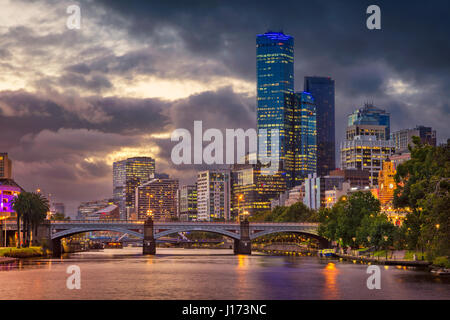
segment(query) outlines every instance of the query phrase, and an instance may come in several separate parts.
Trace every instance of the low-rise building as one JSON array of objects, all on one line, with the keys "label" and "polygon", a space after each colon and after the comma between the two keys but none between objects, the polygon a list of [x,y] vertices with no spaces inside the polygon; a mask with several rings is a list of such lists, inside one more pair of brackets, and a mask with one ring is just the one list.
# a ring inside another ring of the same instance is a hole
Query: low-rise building
[{"label": "low-rise building", "polygon": [[305,194],[303,202],[306,206],[313,210],[317,210],[321,207],[326,207],[326,202],[325,191],[335,189],[333,188],[341,189],[344,181],[343,177],[339,176],[330,176],[318,177],[317,174],[310,174],[306,180],[305,178]]},{"label": "low-rise building", "polygon": [[154,220],[171,220],[176,218],[178,203],[178,199],[177,195],[179,186],[178,180],[174,179],[154,179],[139,185],[136,189],[136,204],[135,204],[138,220],[145,220],[149,216],[153,217]]},{"label": "low-rise building", "polygon": [[182,186],[179,190],[179,217],[181,221],[197,221],[197,184],[194,185],[186,185]]}]

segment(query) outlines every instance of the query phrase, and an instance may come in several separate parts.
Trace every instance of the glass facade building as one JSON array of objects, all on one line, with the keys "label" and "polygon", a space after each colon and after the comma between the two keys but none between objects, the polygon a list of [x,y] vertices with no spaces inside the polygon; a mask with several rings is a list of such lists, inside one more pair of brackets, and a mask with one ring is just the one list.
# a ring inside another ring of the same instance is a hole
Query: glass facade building
[{"label": "glass facade building", "polygon": [[294,110],[294,142],[293,146],[294,162],[294,185],[300,185],[308,175],[316,172],[317,168],[317,139],[316,116],[316,107],[314,98],[310,93],[306,92],[296,93],[297,101]]},{"label": "glass facade building", "polygon": [[170,221],[176,217],[178,202],[178,194],[179,182],[175,179],[153,179],[136,187],[135,195],[136,202],[135,206],[138,220],[145,220],[150,216],[155,220]]},{"label": "glass facade building", "polygon": [[230,170],[217,170],[210,170],[199,172],[197,176],[197,220],[200,221],[229,220],[230,218]]},{"label": "glass facade building", "polygon": [[312,95],[315,99],[316,111],[317,143],[317,172],[318,176],[323,176],[328,175],[330,171],[335,169],[335,81],[329,77],[324,77],[308,76],[304,78],[304,90]]},{"label": "glass facade building", "polygon": [[376,107],[372,104],[366,103],[363,108],[358,109],[348,116],[348,127],[352,126],[361,125],[385,126],[385,140],[388,140],[390,136],[390,114],[384,110],[380,109]]},{"label": "glass facade building", "polygon": [[[279,160],[278,172],[270,174],[281,174],[286,181],[285,186],[289,189],[296,185],[300,184],[307,175],[316,171],[317,151],[316,108],[313,96],[307,92],[294,93],[294,38],[281,32],[268,32],[257,36],[257,124],[259,143],[265,143],[267,147],[258,146],[258,160],[265,164],[264,158],[268,157]],[[271,139],[272,130],[279,130],[279,145],[276,150],[272,150]],[[264,142],[261,130],[266,130],[267,136]],[[265,168],[262,173],[267,173]],[[267,154],[262,153],[267,150]]]},{"label": "glass facade building", "polygon": [[[260,130],[267,129],[267,137],[266,141],[261,141],[267,145],[267,154],[262,154],[261,151],[266,149],[258,145],[258,159],[262,159],[266,157],[270,157],[279,159],[282,167],[286,169],[289,181],[293,165],[293,157],[291,145],[293,140],[292,129],[292,123],[293,111],[292,106],[293,100],[292,96],[294,92],[294,38],[281,32],[269,32],[263,34],[257,35],[256,42],[257,66],[257,128],[259,137],[261,137]],[[279,130],[279,145],[277,150],[271,150],[271,130]]]},{"label": "glass facade building", "polygon": [[185,185],[181,187],[179,191],[179,215],[181,221],[197,221],[197,184],[194,185]]},{"label": "glass facade building", "polygon": [[232,166],[231,177],[231,215],[233,220],[238,220],[238,217],[244,213],[248,213],[250,216],[260,211],[271,210],[271,200],[277,198],[279,194],[286,190],[286,182],[283,176],[280,172],[271,175],[261,174],[263,167],[260,163],[255,164],[236,164]]},{"label": "glass facade building", "polygon": [[130,217],[130,215],[134,213],[135,203],[135,190],[137,186],[152,179],[155,174],[155,160],[150,157],[135,157],[113,163],[113,193],[114,203],[119,207],[121,218],[126,219]]}]

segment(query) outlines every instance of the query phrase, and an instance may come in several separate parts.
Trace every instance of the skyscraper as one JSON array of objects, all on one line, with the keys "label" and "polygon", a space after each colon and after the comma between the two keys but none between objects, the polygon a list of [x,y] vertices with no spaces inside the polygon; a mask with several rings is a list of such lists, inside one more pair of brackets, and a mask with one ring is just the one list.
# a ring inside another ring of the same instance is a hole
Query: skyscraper
[{"label": "skyscraper", "polygon": [[278,195],[286,190],[286,181],[280,172],[271,175],[261,174],[263,167],[259,162],[256,164],[236,164],[232,166],[231,177],[231,215],[233,219],[237,220],[240,214],[246,212],[250,215],[252,215],[259,211],[270,210],[271,206],[271,200],[278,197]]},{"label": "skyscraper", "polygon": [[145,220],[150,215],[156,220],[170,220],[176,217],[178,202],[177,198],[179,182],[175,179],[153,179],[136,187],[136,204],[135,206],[138,219]]},{"label": "skyscraper", "polygon": [[397,154],[398,153],[408,152],[408,145],[413,145],[412,140],[412,136],[418,136],[423,144],[428,144],[432,146],[436,146],[436,131],[429,127],[421,126],[417,126],[412,129],[405,129],[394,132],[391,134],[391,138],[394,142]]},{"label": "skyscraper", "polygon": [[316,115],[316,107],[315,100],[312,95],[307,92],[302,92],[297,94],[296,92],[297,102],[294,108],[294,124],[293,128],[294,134],[293,150],[294,158],[294,170],[293,183],[291,183],[289,187],[291,188],[295,185],[300,185],[308,175],[316,172],[317,168],[317,138]]},{"label": "skyscraper", "polygon": [[133,158],[129,158],[125,160],[114,162],[113,167],[113,191],[114,203],[120,208],[120,214],[122,219],[127,219],[134,210],[135,206],[135,190],[137,186],[153,178],[155,173],[155,160],[150,157],[135,157]]},{"label": "skyscraper", "polygon": [[179,215],[181,221],[197,221],[197,184],[193,185],[185,185],[179,188]]},{"label": "skyscraper", "polygon": [[323,176],[328,175],[330,171],[335,169],[335,81],[329,77],[324,77],[308,76],[304,78],[304,90],[312,95],[315,99],[316,111],[317,143],[317,172],[318,176]]},{"label": "skyscraper", "polygon": [[197,180],[197,219],[200,221],[211,221],[215,219],[221,219],[230,220],[230,172],[227,170],[206,170],[198,173]]},{"label": "skyscraper", "polygon": [[[316,137],[317,133],[316,126],[316,109],[312,95],[307,92],[294,93],[294,38],[281,32],[268,32],[257,36],[257,125],[259,141],[266,144],[266,148],[258,144],[258,160],[265,164],[264,157],[270,157],[272,162],[278,160],[278,171],[285,177],[287,189],[300,184],[307,175],[316,171],[316,153],[317,148]],[[273,134],[278,129],[279,137],[279,145],[276,150],[272,150]],[[266,130],[267,138],[263,141],[264,136],[261,130]],[[275,175],[279,172],[270,172]],[[268,154],[263,154],[266,150]]]},{"label": "skyscraper", "polygon": [[356,110],[348,116],[348,125],[347,129],[346,140],[341,143],[341,165],[342,169],[360,169],[368,171],[370,175],[369,180],[371,186],[378,186],[378,174],[382,167],[383,162],[395,152],[393,141],[389,139],[390,125],[390,114],[384,110],[378,108],[371,104],[365,104],[364,107]]},{"label": "skyscraper", "polygon": [[[264,149],[258,144],[258,159],[263,159],[267,156],[273,159],[279,159],[283,168],[287,170],[288,180],[292,178],[293,162],[292,144],[293,138],[292,124],[293,110],[293,101],[292,96],[294,92],[294,38],[281,32],[269,32],[263,34],[257,35],[256,41],[257,67],[257,124],[258,136],[261,137],[261,130],[267,130],[267,140],[262,142],[267,144],[267,154],[261,154]],[[279,145],[277,150],[271,150],[271,130],[279,130]]]},{"label": "skyscraper", "polygon": [[378,126],[385,126],[385,134],[384,138],[377,138],[383,140],[390,140],[390,114],[384,110],[377,107],[370,103],[365,103],[363,108],[358,109],[348,116],[348,127],[359,125],[364,125],[371,126],[369,125]]}]

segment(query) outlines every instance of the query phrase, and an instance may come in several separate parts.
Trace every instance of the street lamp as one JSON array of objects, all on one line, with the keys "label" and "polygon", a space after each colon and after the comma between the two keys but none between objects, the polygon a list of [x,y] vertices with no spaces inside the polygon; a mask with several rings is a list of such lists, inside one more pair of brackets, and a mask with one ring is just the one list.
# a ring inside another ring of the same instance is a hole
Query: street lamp
[{"label": "street lamp", "polygon": [[244,198],[244,195],[243,194],[239,194],[238,197],[238,216],[240,219],[240,200],[241,202]]},{"label": "street lamp", "polygon": [[[369,248],[370,247],[370,243],[371,237],[369,236],[367,237],[368,243]],[[370,250],[369,252],[369,257],[370,255]]]},{"label": "street lamp", "polygon": [[388,236],[387,235],[383,236],[383,237],[385,241],[385,245],[386,255],[386,259],[387,261],[388,253],[387,255],[388,248],[387,244]]}]

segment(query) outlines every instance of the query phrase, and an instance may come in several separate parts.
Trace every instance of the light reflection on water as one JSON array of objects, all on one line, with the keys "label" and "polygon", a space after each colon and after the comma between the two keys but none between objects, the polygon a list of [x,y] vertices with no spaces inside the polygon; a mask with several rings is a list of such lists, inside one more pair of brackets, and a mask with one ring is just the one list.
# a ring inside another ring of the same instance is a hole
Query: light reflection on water
[{"label": "light reflection on water", "polygon": [[[450,279],[436,276],[427,272],[393,267],[381,267],[381,290],[370,290],[366,288],[367,272],[367,265],[322,259],[312,256],[268,256],[257,253],[250,256],[233,254],[232,250],[213,249],[175,249],[157,248],[157,256],[141,256],[141,248],[125,248],[66,255],[59,259],[33,259],[20,261],[12,265],[0,266],[0,296],[6,299],[266,299],[270,300],[277,299],[450,299]],[[67,267],[75,264],[81,267],[81,290],[66,289]]]}]

